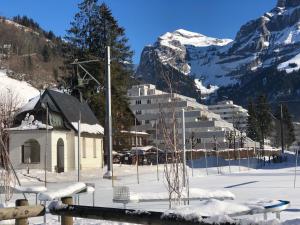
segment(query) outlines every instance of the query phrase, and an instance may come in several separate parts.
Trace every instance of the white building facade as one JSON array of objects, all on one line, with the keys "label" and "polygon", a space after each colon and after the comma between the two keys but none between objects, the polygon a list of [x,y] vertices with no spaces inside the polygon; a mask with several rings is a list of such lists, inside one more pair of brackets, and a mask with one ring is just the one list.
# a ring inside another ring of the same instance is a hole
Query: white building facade
[{"label": "white building facade", "polygon": [[[196,140],[196,144],[195,148],[213,148],[217,145],[217,149],[226,148],[227,146],[226,134],[234,129],[232,124],[222,119],[221,116],[209,110],[207,106],[198,103],[195,99],[177,94],[172,94],[157,90],[155,85],[147,84],[142,85],[137,85],[128,90],[127,95],[130,102],[130,108],[135,115],[139,123],[140,124],[136,127],[137,131],[145,131],[151,135],[151,140],[156,140],[156,123],[159,123],[162,113],[168,120],[175,108],[176,119],[178,123],[177,131],[179,139],[178,141],[182,144],[182,108],[185,112],[186,142],[188,149],[191,144],[190,140]],[[163,143],[163,139],[160,133],[157,138],[157,142],[159,145]]]},{"label": "white building facade", "polygon": [[245,132],[247,127],[248,111],[241,106],[234,104],[233,101],[228,100],[219,102],[215,105],[208,105],[208,109],[213,112],[220,115],[221,118],[226,121],[233,124],[235,128],[241,131]]}]

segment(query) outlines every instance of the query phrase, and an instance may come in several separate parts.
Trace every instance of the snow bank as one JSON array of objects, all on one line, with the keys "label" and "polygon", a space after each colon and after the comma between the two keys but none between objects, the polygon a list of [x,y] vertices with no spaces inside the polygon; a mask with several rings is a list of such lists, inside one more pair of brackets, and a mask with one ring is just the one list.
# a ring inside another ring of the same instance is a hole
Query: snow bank
[{"label": "snow bank", "polygon": [[237,213],[251,210],[251,208],[245,205],[240,204],[231,202],[221,201],[214,199],[208,199],[210,200],[201,201],[196,205],[198,206],[181,206],[164,212],[164,215],[175,214],[179,215],[180,216],[189,220],[197,218],[197,219],[201,221],[202,217],[210,217],[215,216],[228,215]]},{"label": "snow bank", "polygon": [[1,78],[0,87],[0,97],[8,99],[9,98],[13,98],[13,99],[17,104],[17,108],[21,107],[26,104],[29,100],[39,95],[39,91],[28,83],[24,81],[21,81],[8,77],[5,70],[0,70],[0,80]]},{"label": "snow bank", "polygon": [[43,192],[45,193],[40,193],[38,197],[40,201],[50,201],[56,199],[63,198],[61,197],[71,196],[77,193],[86,189],[86,184],[81,182],[80,182],[68,186],[64,188],[53,191]]},{"label": "snow bank", "polygon": [[[190,188],[189,198],[200,199],[207,199],[211,198],[218,199],[235,199],[235,195],[229,191],[218,190],[212,191],[202,189],[198,188]],[[167,200],[168,198],[168,193],[166,192],[160,192],[156,193],[150,192],[144,192],[140,193],[130,192],[130,201],[136,201],[134,202],[144,201]],[[183,191],[182,196],[183,198],[187,198],[188,195],[186,191]]]},{"label": "snow bank", "polygon": [[[101,125],[97,124],[92,125],[83,123],[81,123],[80,126],[81,126],[80,128],[82,133],[87,132],[85,133],[96,134],[104,134],[104,129]],[[78,122],[72,122],[73,127],[78,131]]]}]

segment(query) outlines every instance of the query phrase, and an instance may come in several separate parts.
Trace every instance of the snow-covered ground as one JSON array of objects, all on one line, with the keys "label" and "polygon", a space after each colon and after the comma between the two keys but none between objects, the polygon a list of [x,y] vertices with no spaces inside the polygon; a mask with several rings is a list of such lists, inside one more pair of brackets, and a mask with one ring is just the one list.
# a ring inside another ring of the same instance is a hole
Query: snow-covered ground
[{"label": "snow-covered ground", "polygon": [[[299,196],[300,178],[296,181],[296,188],[294,188],[294,178],[295,170],[293,157],[289,157],[289,162],[278,164],[268,163],[263,167],[259,169],[251,169],[255,166],[251,162],[252,168],[248,168],[246,163],[240,167],[232,162],[229,173],[229,166],[225,164],[220,168],[212,167],[208,168],[208,171],[202,166],[198,168],[188,169],[190,185],[191,188],[198,188],[210,190],[219,190],[230,191],[236,196],[236,200],[228,200],[223,203],[215,201],[202,202],[198,201],[192,201],[191,205],[194,210],[203,208],[202,214],[210,211],[210,207],[222,208],[226,212],[226,204],[230,204],[227,207],[232,207],[232,203],[237,207],[246,208],[255,202],[274,200],[287,200],[292,203],[289,209],[281,213],[281,223],[275,219],[275,214],[268,214],[268,219],[273,220],[263,224],[280,224],[287,225],[300,224],[300,200]],[[166,190],[166,186],[163,181],[163,165],[159,165],[159,181],[156,174],[157,166],[139,166],[139,185],[137,182],[136,167],[129,165],[114,165],[114,175],[117,179],[113,181],[101,178],[106,169],[82,171],[81,176],[81,181],[91,183],[95,183],[96,187],[95,194],[95,203],[97,206],[116,207],[123,208],[122,204],[112,203],[113,191],[112,186],[127,185],[133,193],[160,193]],[[69,185],[77,181],[77,176],[76,171],[59,174],[53,173],[47,173],[48,186],[48,190],[52,191]],[[37,170],[31,170],[29,175],[25,171],[17,171],[23,186],[42,185],[43,183],[44,172]],[[128,203],[127,208],[143,210],[164,211],[168,210],[168,202],[145,202],[143,203]],[[77,219],[75,224],[121,224],[92,220],[85,220]],[[80,204],[87,205],[92,205],[92,196],[87,194],[80,197]],[[244,216],[239,218],[257,221],[263,220],[263,214],[256,214],[258,215]],[[58,224],[56,216],[47,215],[47,224]],[[31,219],[31,224],[41,224],[43,220],[42,218]],[[35,195],[31,195],[29,200],[34,204]],[[14,194],[14,200],[21,197],[19,194]]]},{"label": "snow-covered ground", "polygon": [[0,70],[0,97],[2,102],[4,98],[5,99],[10,99],[14,101],[17,105],[17,107],[21,107],[26,104],[29,100],[35,97],[40,94],[38,90],[30,85],[30,84],[24,81],[21,81],[8,77],[5,70]]}]

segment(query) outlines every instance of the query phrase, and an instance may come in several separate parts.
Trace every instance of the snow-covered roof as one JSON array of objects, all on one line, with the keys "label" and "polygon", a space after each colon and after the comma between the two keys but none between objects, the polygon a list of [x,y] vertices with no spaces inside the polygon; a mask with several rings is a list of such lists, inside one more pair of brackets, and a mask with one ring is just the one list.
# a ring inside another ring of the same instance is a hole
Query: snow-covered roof
[{"label": "snow-covered roof", "polygon": [[157,148],[153,146],[142,146],[140,147],[133,147],[130,149],[134,150],[147,151],[153,148]]},{"label": "snow-covered roof", "polygon": [[29,102],[22,107],[17,111],[17,114],[19,114],[23,112],[29,111],[34,109],[34,108],[38,102],[40,98],[40,95],[37,96],[29,100]]},{"label": "snow-covered roof", "polygon": [[[82,133],[98,134],[102,134],[103,136],[104,132],[104,128],[101,125],[97,124],[92,125],[84,123],[81,123],[80,125],[80,129]],[[76,129],[77,132],[78,130],[78,122],[72,122],[72,126]]]},{"label": "snow-covered roof", "polygon": [[121,133],[125,133],[134,134],[146,135],[150,135],[146,132],[132,131],[128,131],[122,130]]}]

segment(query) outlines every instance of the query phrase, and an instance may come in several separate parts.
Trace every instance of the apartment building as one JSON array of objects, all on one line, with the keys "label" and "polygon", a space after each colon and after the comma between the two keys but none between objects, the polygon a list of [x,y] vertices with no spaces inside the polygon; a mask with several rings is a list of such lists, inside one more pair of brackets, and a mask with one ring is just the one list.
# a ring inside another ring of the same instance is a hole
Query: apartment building
[{"label": "apartment building", "polygon": [[213,112],[220,115],[221,118],[226,121],[233,124],[235,128],[241,131],[245,132],[246,130],[247,125],[248,111],[241,106],[234,104],[232,100],[228,100],[219,102],[215,105],[210,105],[209,104],[208,109]]},{"label": "apartment building", "polygon": [[219,149],[226,148],[227,146],[226,134],[234,129],[232,124],[222,119],[221,116],[209,110],[207,106],[198,103],[195,99],[174,93],[169,93],[157,90],[155,85],[149,84],[145,84],[141,85],[136,85],[129,89],[127,93],[130,103],[130,108],[137,118],[139,125],[135,128],[139,131],[150,133],[149,139],[161,146],[163,142],[163,136],[157,128],[161,122],[162,114],[165,119],[165,124],[169,124],[174,110],[178,127],[177,125],[178,140],[181,145],[182,143],[182,109],[185,110],[186,144],[188,149],[191,144],[191,140],[196,140],[196,147],[194,144],[194,148],[208,148],[212,149],[216,147]]}]

